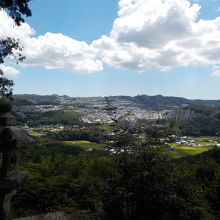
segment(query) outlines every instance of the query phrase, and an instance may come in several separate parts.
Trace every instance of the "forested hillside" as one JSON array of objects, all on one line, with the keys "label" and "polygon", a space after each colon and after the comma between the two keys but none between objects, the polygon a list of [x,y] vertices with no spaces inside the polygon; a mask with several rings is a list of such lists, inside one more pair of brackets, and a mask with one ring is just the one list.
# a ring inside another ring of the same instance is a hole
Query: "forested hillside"
[{"label": "forested hillside", "polygon": [[220,215],[218,211],[220,207],[219,203],[220,153],[220,149],[215,149],[197,156],[183,159],[175,160],[169,157],[164,148],[138,148],[132,153],[126,152],[115,155],[110,155],[105,151],[101,150],[89,152],[79,146],[46,140],[43,140],[38,143],[24,148],[21,153],[21,169],[29,171],[29,178],[20,190],[13,203],[15,212],[15,216],[22,216],[64,210],[68,212],[73,212],[77,210],[104,211],[106,219],[137,220],[154,219],[179,220],[192,220],[190,219],[201,220],[218,219]]},{"label": "forested hillside", "polygon": [[[155,110],[159,110],[170,109],[174,107],[180,107],[186,105],[199,105],[220,106],[220,100],[194,100],[178,97],[171,97],[159,95],[152,96],[146,95],[139,95],[134,97],[128,96],[112,96],[108,98],[115,102],[116,101],[121,102],[125,101],[130,102],[131,105],[136,105],[142,108],[150,109]],[[14,103],[16,106],[25,105],[57,105],[63,102],[64,101],[72,102],[76,103],[76,98],[67,96],[50,95],[46,96],[34,95],[15,95],[14,98]],[[102,102],[103,102],[104,98],[102,97],[96,97],[97,101]],[[86,98],[82,98],[82,100],[88,100],[88,101],[92,98],[88,97]],[[80,101],[80,98],[77,98],[78,101]]]},{"label": "forested hillside", "polygon": [[179,122],[180,130],[181,130],[183,135],[198,136],[220,136],[220,107],[216,107],[194,105],[189,107],[194,113],[194,117],[192,120],[186,121],[181,121]]}]

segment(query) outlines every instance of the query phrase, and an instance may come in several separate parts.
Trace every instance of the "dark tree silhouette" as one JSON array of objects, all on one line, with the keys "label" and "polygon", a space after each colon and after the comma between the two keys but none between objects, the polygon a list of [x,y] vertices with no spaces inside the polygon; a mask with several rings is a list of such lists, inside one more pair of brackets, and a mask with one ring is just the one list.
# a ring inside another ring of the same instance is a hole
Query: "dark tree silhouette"
[{"label": "dark tree silhouette", "polygon": [[30,0],[0,0],[0,8],[6,10],[9,15],[15,22],[18,26],[19,25],[25,20],[22,17],[22,15],[31,16],[31,11],[28,6],[28,2],[29,4]]},{"label": "dark tree silhouette", "polygon": [[[30,0],[0,0],[0,8],[1,10],[5,10],[11,18],[15,21],[15,25],[21,25],[21,23],[25,21],[24,20],[21,15],[31,16],[31,11],[28,6],[28,4]],[[4,59],[9,56],[9,55],[14,57],[17,63],[24,60],[26,58],[21,54],[22,48],[22,47],[19,43],[19,39],[9,38],[8,36],[8,38],[0,40],[0,64],[4,63]],[[1,69],[0,74],[0,96],[5,96],[12,97],[12,87],[14,84],[12,80],[8,80],[4,75],[4,74]],[[16,54],[13,53],[14,50],[16,50]]]},{"label": "dark tree silhouette", "polygon": [[13,81],[8,79],[5,77],[3,77],[3,73],[1,69],[0,71],[0,95],[3,95],[10,98],[12,97],[12,87],[14,84],[14,82]]}]

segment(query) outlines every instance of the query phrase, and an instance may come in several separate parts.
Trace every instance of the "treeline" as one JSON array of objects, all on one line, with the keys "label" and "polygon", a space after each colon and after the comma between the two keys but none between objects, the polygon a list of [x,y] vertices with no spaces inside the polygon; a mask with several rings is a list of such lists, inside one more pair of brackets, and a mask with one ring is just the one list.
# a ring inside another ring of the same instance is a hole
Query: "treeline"
[{"label": "treeline", "polygon": [[22,114],[14,113],[15,117],[16,116],[18,124],[23,124],[21,125],[27,124],[32,127],[40,126],[45,125],[58,125],[56,124],[62,125],[66,125],[70,126],[77,125],[83,125],[83,123],[80,119],[80,118],[82,115],[80,113],[72,111],[50,111],[46,112],[33,112]]},{"label": "treeline", "polygon": [[195,105],[214,106],[220,106],[220,100],[198,100],[200,99],[194,100],[188,99],[180,97],[165,96],[159,95],[153,96],[143,95],[139,95],[137,96],[129,98],[135,103],[139,104],[144,107],[146,108],[150,108],[154,110],[163,110],[172,109],[175,105],[175,107],[178,106],[180,107],[184,105]]},{"label": "treeline", "polygon": [[17,106],[32,105],[36,105],[34,104],[41,105],[50,105],[59,104],[59,100],[57,95],[40,95],[28,94],[24,94],[22,95],[14,95],[14,99],[13,104]]},{"label": "treeline", "polygon": [[14,217],[25,216],[32,216],[32,215],[62,210],[69,212],[72,212],[76,210],[97,210],[101,199],[96,198],[99,197],[109,177],[112,164],[110,157],[106,153],[105,151],[94,151],[89,153],[79,147],[66,144],[60,142],[43,139],[38,143],[30,145],[22,149],[20,169],[29,171],[28,178],[13,201],[14,213]]},{"label": "treeline", "polygon": [[109,128],[104,130],[101,126],[97,126],[93,125],[95,126],[84,127],[83,129],[65,129],[60,131],[54,132],[49,132],[46,137],[53,140],[60,141],[67,141],[84,140],[92,142],[105,144],[109,146],[115,147],[119,147],[132,145],[136,144],[137,139],[136,137],[132,135],[132,129],[125,132],[121,131],[120,133],[116,133],[116,129]]},{"label": "treeline", "polygon": [[89,128],[81,129],[67,129],[56,132],[51,132],[47,134],[47,138],[54,140],[61,141],[69,141],[80,140],[84,140],[98,143],[102,143],[106,141],[107,137],[104,131],[104,130],[101,129],[97,127],[87,127]]},{"label": "treeline", "polygon": [[[175,106],[179,106],[180,107],[184,105],[194,105],[215,106],[220,106],[220,100],[192,100],[180,97],[176,97],[157,95],[153,96],[145,95],[139,95],[134,97],[128,96],[113,96],[107,97],[113,101],[117,101],[119,100],[124,101],[128,101],[132,102],[132,104],[149,109],[158,110],[164,110],[171,109]],[[14,105],[20,106],[21,105],[31,105],[35,104],[40,105],[55,105],[60,104],[61,100],[63,99],[73,101],[77,99],[69,96],[47,95],[43,96],[39,95],[23,94],[25,95],[14,95]]]},{"label": "treeline", "polygon": [[25,148],[21,151],[21,169],[29,171],[29,177],[15,198],[13,203],[15,216],[29,216],[34,214],[45,213],[58,210],[63,210],[70,212],[77,210],[104,211],[105,215],[105,219],[136,220],[204,220],[219,219],[220,201],[219,203],[220,189],[220,149],[215,149],[195,157],[172,161],[161,147],[137,147],[132,153],[126,152],[115,155],[110,155],[105,151],[99,151],[87,152],[80,148],[54,141],[45,140]]}]

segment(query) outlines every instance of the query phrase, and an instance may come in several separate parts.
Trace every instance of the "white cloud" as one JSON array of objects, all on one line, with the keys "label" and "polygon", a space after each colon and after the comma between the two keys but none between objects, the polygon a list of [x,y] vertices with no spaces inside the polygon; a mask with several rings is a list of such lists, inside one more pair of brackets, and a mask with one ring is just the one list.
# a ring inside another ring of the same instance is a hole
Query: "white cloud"
[{"label": "white cloud", "polygon": [[26,59],[24,65],[41,65],[46,68],[49,69],[67,68],[75,72],[86,73],[99,71],[103,70],[103,66],[101,62],[97,59],[94,52],[90,46],[86,43],[81,41],[77,41],[69,37],[62,34],[57,34],[47,33],[44,35],[40,36],[37,38],[29,38],[27,42],[28,43],[24,50],[24,52],[27,58]]},{"label": "white cloud", "polygon": [[212,76],[216,76],[220,77],[220,69],[216,69],[218,70],[214,70],[212,74]]},{"label": "white cloud", "polygon": [[13,21],[3,12],[0,13],[0,31],[0,38],[8,36],[19,38],[24,46],[24,54],[27,58],[22,66],[42,66],[49,69],[66,68],[79,73],[86,73],[99,71],[103,70],[103,63],[107,64],[113,67],[138,71],[145,71],[151,69],[159,69],[163,71],[168,70],[174,67],[195,65],[202,66],[215,66],[220,64],[220,17],[210,20],[206,20],[198,19],[200,10],[199,4],[191,4],[189,0],[120,0],[119,5],[118,18],[114,21],[112,29],[108,36],[102,36],[90,45],[85,42],[76,40],[62,34],[47,33],[37,37],[33,36],[34,31],[28,24],[24,24],[20,27],[14,27]]},{"label": "white cloud", "polygon": [[87,73],[99,71],[103,70],[103,66],[101,62],[97,59],[95,54],[90,46],[86,42],[80,41],[75,40],[67,36],[60,34],[47,33],[43,35],[36,37],[32,37],[34,31],[28,24],[24,24],[19,27],[15,25],[13,21],[4,11],[0,11],[0,39],[4,39],[6,37],[11,37],[16,39],[20,38],[19,39],[24,48],[22,53],[26,56],[26,60],[20,65],[25,66],[42,66],[46,68],[51,69],[64,68],[69,69],[75,72],[83,73]]},{"label": "white cloud", "polygon": [[11,37],[16,39],[19,38],[20,40],[25,42],[29,36],[35,33],[35,32],[28,24],[24,23],[20,26],[19,27],[15,25],[14,21],[8,16],[6,12],[1,9],[0,10],[0,39],[3,39],[7,37]]},{"label": "white cloud", "polygon": [[6,66],[2,64],[0,64],[0,68],[3,72],[5,76],[14,77],[18,75],[19,73],[19,71],[12,67]]},{"label": "white cloud", "polygon": [[154,48],[159,48],[164,45],[168,43],[174,39],[177,40],[186,38],[192,34],[193,30],[193,23],[197,16],[198,12],[200,8],[197,4],[190,6],[190,3],[186,0],[153,0],[121,0],[119,3],[120,9],[118,13],[119,17],[115,21],[110,36],[120,42],[132,42],[136,44],[141,47]]},{"label": "white cloud", "polygon": [[101,56],[102,61],[107,63],[112,66],[119,68],[131,69],[139,71],[143,71],[154,68],[162,70],[167,70],[173,67],[195,65],[216,65],[220,63],[220,17],[212,20],[198,20],[200,6],[197,4],[192,4],[187,0],[121,0],[119,3],[120,8],[118,13],[118,17],[115,21],[111,32],[109,36],[103,36],[99,39],[93,42],[92,46],[96,48]]}]

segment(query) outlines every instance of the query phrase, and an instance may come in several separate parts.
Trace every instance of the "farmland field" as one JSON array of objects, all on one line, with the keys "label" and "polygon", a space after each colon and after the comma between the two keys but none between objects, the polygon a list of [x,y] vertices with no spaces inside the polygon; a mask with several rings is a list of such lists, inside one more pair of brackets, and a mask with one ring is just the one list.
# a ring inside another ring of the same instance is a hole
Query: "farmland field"
[{"label": "farmland field", "polygon": [[31,131],[29,134],[33,136],[44,136],[46,134],[39,133],[41,132]]},{"label": "farmland field", "polygon": [[190,156],[193,156],[197,154],[202,153],[209,150],[213,149],[213,147],[196,147],[180,146],[174,146],[175,151],[170,151],[169,154],[172,158],[178,158]]},{"label": "farmland field", "polygon": [[106,147],[102,144],[99,144],[87,141],[81,140],[83,141],[63,141],[63,143],[70,144],[74,146],[78,146],[86,150],[91,149],[100,150],[104,150],[105,148]]}]

